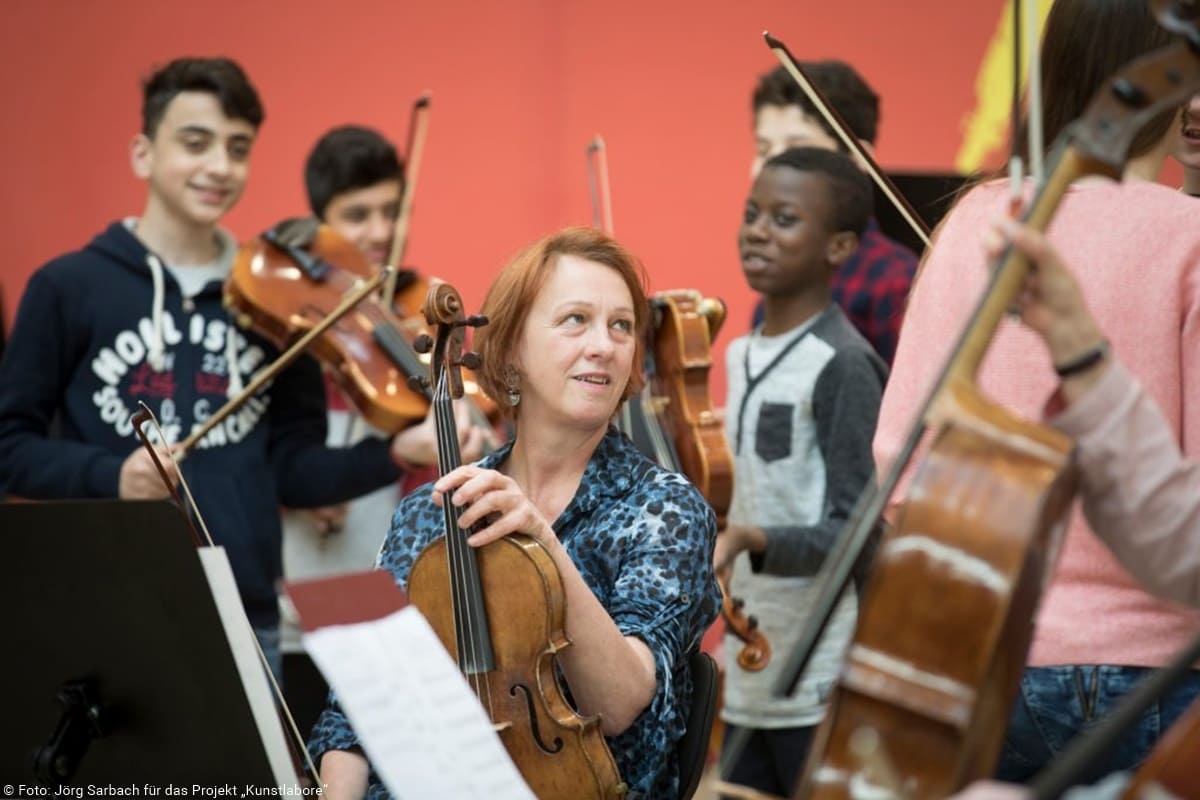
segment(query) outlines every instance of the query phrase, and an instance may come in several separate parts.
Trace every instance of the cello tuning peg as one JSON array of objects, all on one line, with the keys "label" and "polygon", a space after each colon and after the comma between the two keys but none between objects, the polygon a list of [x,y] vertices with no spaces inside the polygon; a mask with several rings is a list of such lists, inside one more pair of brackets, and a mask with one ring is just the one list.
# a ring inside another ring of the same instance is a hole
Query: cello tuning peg
[{"label": "cello tuning peg", "polygon": [[1112,92],[1118,99],[1131,108],[1138,109],[1144,107],[1149,104],[1150,98],[1146,91],[1129,80],[1124,78],[1119,78],[1112,83]]},{"label": "cello tuning peg", "polygon": [[434,343],[432,338],[429,334],[423,333],[415,338],[412,344],[414,350],[423,354],[429,353],[432,349]]},{"label": "cello tuning peg", "polygon": [[474,352],[464,352],[458,364],[474,371],[479,369],[482,363],[480,356]]},{"label": "cello tuning peg", "polygon": [[475,314],[477,315],[472,315],[466,318],[465,323],[467,326],[476,328],[486,326],[488,323],[488,318],[483,315]]},{"label": "cello tuning peg", "polygon": [[414,375],[409,377],[407,381],[407,386],[415,392],[422,393],[430,387],[430,383],[429,379],[423,376],[418,376]]}]

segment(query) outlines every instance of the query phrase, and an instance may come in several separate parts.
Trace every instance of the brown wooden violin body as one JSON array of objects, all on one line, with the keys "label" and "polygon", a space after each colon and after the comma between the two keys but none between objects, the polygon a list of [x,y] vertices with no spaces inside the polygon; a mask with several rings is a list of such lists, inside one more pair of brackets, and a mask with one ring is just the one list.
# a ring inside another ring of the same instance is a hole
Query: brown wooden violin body
[{"label": "brown wooden violin body", "polygon": [[[395,296],[395,312],[385,308],[374,297],[363,301],[315,341],[308,352],[330,367],[335,380],[366,421],[383,431],[395,432],[424,417],[429,407],[426,395],[409,387],[408,378],[426,373],[426,363],[412,348],[411,341],[428,330],[420,310],[431,282],[409,273],[406,285]],[[321,226],[308,249],[289,253],[259,236],[240,248],[225,287],[225,303],[235,314],[239,325],[258,332],[283,349],[324,317],[356,283],[375,272],[357,247],[326,226]],[[466,391],[478,407],[494,415],[497,407],[469,380]]]},{"label": "brown wooden violin body", "polygon": [[660,416],[674,444],[680,467],[714,508],[721,526],[731,501],[733,481],[733,462],[723,424],[713,411],[709,390],[712,342],[725,318],[725,306],[720,300],[704,297],[696,290],[675,290],[656,293],[651,299],[656,321],[653,348],[654,364],[651,373],[652,395],[666,400]]},{"label": "brown wooden violin body", "polygon": [[[672,441],[678,461],[677,467],[696,485],[716,512],[719,529],[724,527],[733,489],[733,461],[724,426],[713,410],[709,389],[712,343],[726,316],[725,305],[718,299],[704,297],[696,290],[670,290],[654,294],[650,299],[655,321],[651,351],[654,366],[649,370],[652,398],[661,411],[657,414]],[[762,670],[770,660],[771,649],[755,618],[745,612],[743,602],[730,594],[724,581],[718,578],[723,597],[722,612],[728,631],[744,643],[736,658],[740,667],[750,671]]]},{"label": "brown wooden violin body", "polygon": [[[881,544],[861,605],[857,628],[796,798],[849,798],[871,783],[905,798],[942,798],[974,779],[989,776],[999,752],[1032,635],[1032,619],[1055,554],[1074,492],[1071,441],[1050,429],[1018,418],[980,396],[973,386],[958,383],[948,392],[943,425],[920,469],[894,527]],[[882,742],[875,752],[863,749],[864,732]]]},{"label": "brown wooden violin body", "polygon": [[[697,487],[716,512],[719,528],[724,528],[733,488],[733,461],[724,426],[713,410],[709,389],[712,343],[726,316],[725,305],[718,299],[704,297],[696,290],[670,290],[654,294],[651,299],[655,323],[651,346],[653,366],[649,371],[651,394],[660,411],[657,415],[672,440],[679,468]],[[771,652],[770,646],[755,617],[746,613],[743,602],[730,594],[724,580],[718,577],[722,598],[722,616],[729,632],[744,643],[736,658],[740,668],[758,672],[768,664]]]},{"label": "brown wooden violin body", "polygon": [[[446,506],[446,535],[427,547],[414,561],[407,587],[410,601],[421,610],[480,698],[516,766],[537,796],[543,800],[587,799],[611,800],[625,796],[626,788],[599,727],[599,717],[581,717],[567,702],[557,681],[555,655],[571,644],[565,633],[565,595],[559,573],[546,549],[529,537],[514,534],[476,549],[465,542],[470,532],[459,529],[457,508]],[[463,395],[458,366],[471,359],[462,354],[462,326],[484,324],[482,317],[464,321],[459,294],[446,283],[431,288],[425,317],[438,328],[432,359],[433,389],[432,403],[439,443],[439,465],[443,474],[459,467],[458,441],[451,399]]]},{"label": "brown wooden violin body", "polygon": [[[508,536],[476,550],[486,618],[490,623],[494,668],[471,681],[495,726],[501,739],[527,783],[540,800],[572,800],[576,798],[618,798],[624,796],[624,785],[599,727],[600,717],[581,717],[566,701],[556,679],[555,654],[571,645],[564,631],[565,605],[560,575],[545,549],[526,536]],[[408,586],[410,601],[421,610],[453,658],[459,660],[453,605],[447,600],[451,579],[446,540],[442,538],[422,552],[413,566]]]}]

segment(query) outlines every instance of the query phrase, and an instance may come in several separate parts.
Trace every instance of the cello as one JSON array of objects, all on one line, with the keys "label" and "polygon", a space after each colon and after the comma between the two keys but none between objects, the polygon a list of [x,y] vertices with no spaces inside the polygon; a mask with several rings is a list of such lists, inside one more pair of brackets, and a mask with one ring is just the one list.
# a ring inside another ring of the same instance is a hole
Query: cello
[{"label": "cello", "polygon": [[[863,599],[859,625],[796,797],[939,797],[990,771],[998,752],[1032,632],[1032,616],[1055,559],[1062,519],[1072,495],[1071,442],[1053,431],[1018,418],[984,397],[974,379],[999,322],[1023,283],[1029,264],[1010,250],[1003,257],[919,413],[895,466],[877,492],[861,499],[842,550],[831,558],[822,611],[837,601],[855,559],[854,551],[877,522],[904,469],[927,432],[932,443],[892,531],[883,541]],[[1055,147],[1052,173],[1026,213],[1026,225],[1044,229],[1071,181],[1086,175],[1120,176],[1134,135],[1147,121],[1181,103],[1200,86],[1200,44],[1193,12],[1187,41],[1139,58],[1111,79]],[[821,624],[819,619],[804,634],[802,648],[814,642]],[[789,662],[798,676],[804,661]]]},{"label": "cello", "polygon": [[[444,503],[445,535],[423,550],[412,565],[407,586],[410,602],[420,609],[474,688],[519,771],[538,797],[547,800],[582,798],[617,800],[627,792],[601,731],[598,716],[582,717],[566,702],[556,676],[555,654],[570,646],[564,630],[565,601],[561,578],[548,552],[530,537],[514,533],[477,549],[466,543],[471,531],[459,528],[457,507]],[[479,366],[478,355],[463,352],[464,328],[487,324],[484,317],[464,318],[461,299],[453,286],[443,283],[431,288],[425,310],[429,324],[436,327],[436,339],[421,339],[416,347],[431,354],[432,411],[436,421],[440,475],[445,475],[461,465],[452,400],[464,394],[460,366]]]}]

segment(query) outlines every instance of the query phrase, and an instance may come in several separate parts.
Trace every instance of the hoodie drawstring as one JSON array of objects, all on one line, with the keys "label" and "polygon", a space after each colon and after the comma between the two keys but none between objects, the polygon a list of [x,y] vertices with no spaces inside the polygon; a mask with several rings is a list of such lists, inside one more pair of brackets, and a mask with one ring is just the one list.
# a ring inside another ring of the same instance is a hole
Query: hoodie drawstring
[{"label": "hoodie drawstring", "polygon": [[236,326],[230,321],[227,328],[226,339],[226,359],[228,375],[227,397],[232,398],[241,393],[244,387],[241,372],[238,361],[237,337],[238,333]]},{"label": "hoodie drawstring", "polygon": [[164,283],[163,272],[163,265],[153,253],[147,253],[146,259],[152,277],[153,287],[153,297],[151,314],[152,330],[153,335],[148,347],[148,355],[147,360],[152,369],[159,373],[165,370],[165,348],[163,330]]}]

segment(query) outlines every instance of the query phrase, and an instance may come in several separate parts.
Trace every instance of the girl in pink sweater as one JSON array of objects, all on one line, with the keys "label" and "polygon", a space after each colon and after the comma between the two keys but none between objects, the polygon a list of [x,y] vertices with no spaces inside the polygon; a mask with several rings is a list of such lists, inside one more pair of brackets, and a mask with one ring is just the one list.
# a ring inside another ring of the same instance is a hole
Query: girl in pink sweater
[{"label": "girl in pink sweater", "polygon": [[[1135,139],[1123,185],[1087,180],[1069,189],[1050,227],[1050,240],[1080,267],[1083,294],[1115,351],[1164,413],[1174,442],[1192,456],[1200,453],[1200,237],[1194,200],[1153,183],[1179,131],[1177,110],[1155,120]],[[1184,601],[1194,593],[1195,567],[1163,558],[1122,566],[1078,510],[1072,515],[1055,576],[1042,602],[1027,668],[998,773],[1009,780],[1025,780],[1055,755],[1088,722],[1100,716],[1148,669],[1164,664],[1200,625],[1200,615],[1147,593],[1138,580],[1149,581],[1160,592]],[[889,468],[921,402],[986,282],[986,262],[979,235],[1007,206],[1006,186],[995,182],[976,187],[961,201],[943,225],[913,288],[882,410],[874,447],[881,474]],[[1051,140],[1079,115],[1106,78],[1133,57],[1170,41],[1140,0],[1098,3],[1081,0],[1057,0],[1047,21],[1042,56],[1046,132]],[[1036,332],[1007,321],[999,330],[979,377],[982,389],[1015,412],[1033,418],[1041,417],[1059,382]],[[1162,731],[1200,690],[1200,675],[1161,702],[1125,740],[1104,771],[1129,767],[1141,760]],[[1148,529],[1139,518],[1124,517],[1106,536],[1129,543],[1125,550],[1155,552],[1154,543],[1139,539]]]}]

